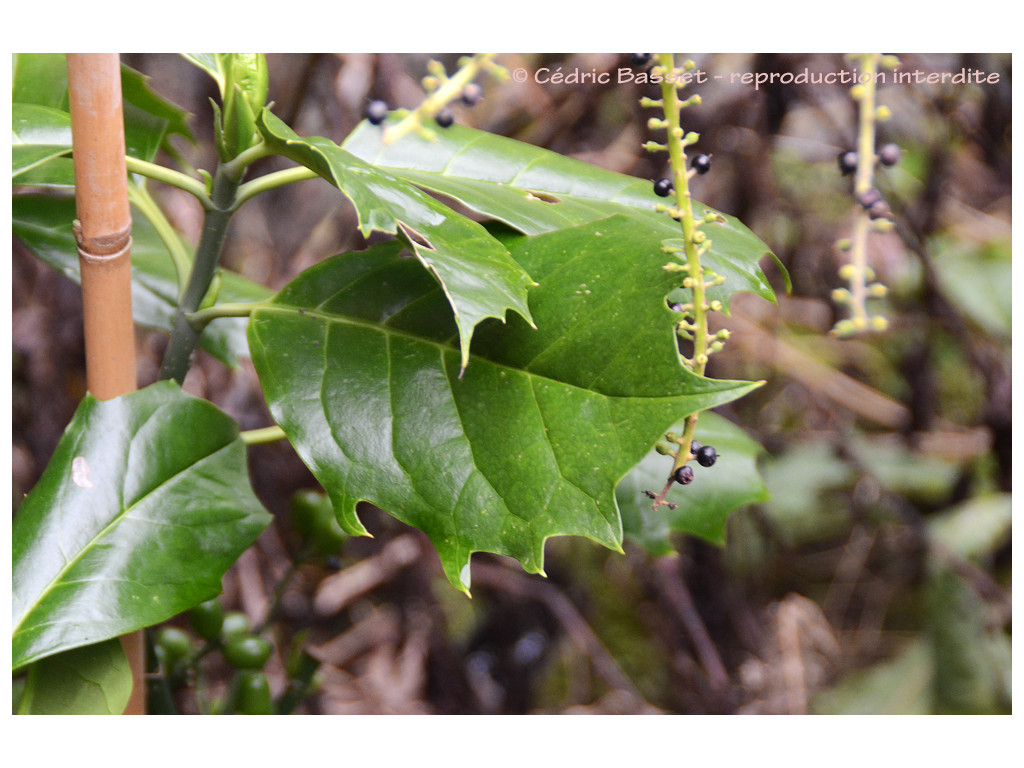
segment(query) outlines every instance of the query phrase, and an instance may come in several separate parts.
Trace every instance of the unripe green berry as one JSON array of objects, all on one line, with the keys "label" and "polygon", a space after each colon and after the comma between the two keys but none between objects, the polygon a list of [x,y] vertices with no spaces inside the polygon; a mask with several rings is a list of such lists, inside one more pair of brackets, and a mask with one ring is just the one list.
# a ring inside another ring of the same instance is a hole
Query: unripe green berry
[{"label": "unripe green berry", "polygon": [[247,634],[250,628],[250,623],[248,617],[244,613],[236,611],[230,611],[224,617],[221,632],[222,641],[226,642],[234,637]]},{"label": "unripe green berry", "polygon": [[209,641],[219,638],[223,626],[225,613],[222,604],[215,598],[195,606],[188,613],[189,623],[198,636]]},{"label": "unripe green berry", "polygon": [[265,664],[273,650],[272,644],[265,638],[252,635],[241,635],[228,639],[223,648],[223,655],[226,661],[237,669],[261,669]]},{"label": "unripe green berry", "polygon": [[155,639],[155,653],[167,670],[171,669],[177,662],[185,657],[191,652],[192,644],[192,638],[188,633],[178,627],[168,626],[160,630]]},{"label": "unripe green berry", "polygon": [[236,706],[238,714],[251,715],[268,715],[273,714],[274,710],[268,681],[266,675],[262,672],[250,670],[241,670],[236,681]]}]

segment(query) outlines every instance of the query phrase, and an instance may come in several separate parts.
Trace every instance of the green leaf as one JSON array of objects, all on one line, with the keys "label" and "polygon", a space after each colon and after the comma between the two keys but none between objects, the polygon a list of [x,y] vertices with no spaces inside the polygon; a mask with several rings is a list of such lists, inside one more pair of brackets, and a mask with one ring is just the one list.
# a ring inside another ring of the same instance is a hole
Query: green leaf
[{"label": "green leaf", "polygon": [[[80,283],[79,262],[71,225],[75,215],[74,198],[37,195],[15,195],[12,200],[12,231],[35,255],[76,283]],[[133,217],[132,270],[132,306],[134,319],[141,325],[169,332],[172,328],[178,293],[177,277],[165,246],[144,216]],[[201,346],[229,366],[237,366],[237,357],[248,357],[248,343],[245,336],[246,320],[242,318],[226,318],[208,326],[202,337]],[[218,303],[259,301],[272,295],[269,289],[228,270],[222,270],[223,281]]]},{"label": "green leaf", "polygon": [[226,73],[224,69],[224,61],[220,55],[216,53],[185,53],[181,55],[188,61],[203,70],[214,79],[218,86],[218,91],[223,99],[226,79]]},{"label": "green leaf", "polygon": [[940,513],[928,517],[927,526],[931,537],[961,556],[974,560],[982,560],[1010,541],[1012,524],[1012,496],[1008,493],[995,493],[973,498]]},{"label": "green leaf", "polygon": [[271,520],[249,487],[245,448],[234,421],[206,401],[183,394],[172,382],[162,382],[137,392],[103,402],[85,396],[38,484],[23,502],[13,522],[13,627],[12,664],[15,669],[45,656],[108,639],[167,619],[221,592],[220,576]]},{"label": "green leaf", "polygon": [[266,109],[257,120],[265,140],[279,153],[311,169],[342,191],[355,204],[361,232],[365,235],[373,230],[402,235],[410,244],[416,256],[441,285],[454,311],[459,333],[462,367],[468,362],[470,342],[475,326],[486,318],[504,319],[509,307],[529,321],[526,290],[532,281],[528,275],[481,225],[453,212],[418,189],[368,165],[329,140],[321,137],[301,138]]},{"label": "green leaf", "polygon": [[978,244],[961,241],[937,242],[934,247],[935,254],[931,261],[943,293],[983,330],[1001,337],[1010,338],[1012,328],[1012,287],[1011,243],[1008,237]]},{"label": "green leaf", "polygon": [[69,153],[71,149],[71,130],[70,115],[65,111],[45,106],[17,103],[12,106],[12,178],[19,184],[18,176],[52,159]]},{"label": "green leaf", "polygon": [[[188,124],[189,113],[151,89],[149,77],[129,67],[122,65],[121,70],[122,93],[125,104],[152,118],[162,121],[165,135],[179,135],[195,144],[195,138]],[[126,127],[130,128],[135,122],[126,115]],[[152,157],[136,156],[151,160]]]},{"label": "green leaf", "polygon": [[74,649],[40,660],[30,667],[18,714],[43,715],[67,714],[118,715],[123,713],[129,701],[133,686],[131,670],[119,640],[115,638],[96,644]]},{"label": "green leaf", "polygon": [[936,714],[1011,714],[1011,645],[1009,635],[1000,628],[990,626],[988,607],[970,582],[934,556],[929,566],[928,593],[928,612],[929,636],[934,654],[935,674],[933,688]]},{"label": "green leaf", "polygon": [[[455,124],[431,140],[412,133],[387,146],[381,142],[382,129],[365,121],[343,142],[343,148],[370,164],[425,189],[445,195],[476,212],[502,222],[529,236],[587,223],[620,213],[632,216],[638,224],[657,232],[663,241],[681,241],[681,224],[654,209],[666,200],[655,195],[649,181],[606,170],[532,145]],[[728,306],[731,293],[747,290],[774,302],[774,293],[757,262],[771,250],[738,220],[694,202],[694,215],[699,218],[710,210],[716,220],[702,226],[713,245],[702,261],[704,266],[727,278],[723,285],[711,287],[707,296]],[[788,275],[780,263],[779,267],[788,282]]]},{"label": "green leaf", "polygon": [[896,657],[864,670],[858,670],[846,676],[832,688],[821,693],[814,698],[811,708],[812,714],[833,715],[925,715],[933,713],[931,689],[934,675],[931,649],[923,637],[913,639]]},{"label": "green leaf", "polygon": [[658,238],[629,218],[619,216],[575,229],[509,240],[511,255],[540,281],[529,295],[537,330],[515,316],[505,326],[492,321],[477,329],[472,363],[461,377],[458,336],[440,288],[412,259],[401,257],[397,242],[335,257],[303,273],[272,300],[254,310],[249,329],[251,351],[271,412],[330,496],[341,526],[351,534],[367,533],[356,515],[357,502],[369,501],[429,535],[451,583],[468,591],[470,554],[478,550],[517,557],[529,572],[542,572],[544,540],[555,535],[584,535],[611,548],[621,548],[622,527],[613,491],[623,476],[646,454],[660,433],[685,415],[738,398],[758,385],[750,382],[714,381],[695,376],[681,365],[674,330],[675,316],[664,300],[675,279],[661,268],[664,258]]},{"label": "green leaf", "polygon": [[[66,59],[65,54],[17,54],[15,58],[13,106],[12,110],[14,141],[13,163],[15,183],[36,186],[65,186],[73,181],[70,163],[65,164],[68,170],[51,179],[55,172],[46,167],[57,158],[71,152],[70,114],[68,105]],[[129,156],[152,162],[161,149],[177,154],[166,138],[170,135],[178,134],[195,141],[187,123],[188,113],[149,89],[149,78],[122,64],[121,75],[126,152]],[[39,171],[41,166],[48,171],[41,175],[23,176],[27,171]]]},{"label": "green leaf", "polygon": [[[618,487],[616,493],[623,519],[625,534],[654,554],[668,554],[675,551],[668,539],[672,531],[688,533],[718,545],[725,544],[726,524],[731,513],[741,507],[769,499],[768,491],[757,470],[756,458],[764,450],[740,429],[723,418],[711,412],[701,414],[696,431],[697,442],[714,447],[720,456],[712,468],[702,468],[694,462],[695,480],[686,487],[676,486],[668,500],[678,505],[674,511],[663,505],[656,512],[643,490],[659,493],[664,487],[673,464],[673,458],[652,450]],[[680,435],[684,433],[685,423],[679,422],[669,429]]]},{"label": "green leaf", "polygon": [[49,107],[68,112],[68,96],[66,55],[62,53],[15,53],[13,57],[12,82],[12,104],[23,103]]}]

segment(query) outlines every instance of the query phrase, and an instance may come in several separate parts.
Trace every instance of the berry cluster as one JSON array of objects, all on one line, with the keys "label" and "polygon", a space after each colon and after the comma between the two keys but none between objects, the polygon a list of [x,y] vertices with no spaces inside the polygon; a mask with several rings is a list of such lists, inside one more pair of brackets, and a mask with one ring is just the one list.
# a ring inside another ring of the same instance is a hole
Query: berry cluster
[{"label": "berry cluster", "polygon": [[[691,452],[700,466],[707,468],[713,466],[716,462],[719,456],[716,450],[711,446],[699,444],[699,442],[693,441],[691,445]],[[688,465],[681,465],[675,472],[673,476],[673,480],[682,485],[690,484],[694,478],[694,470]]]},{"label": "berry cluster", "polygon": [[[389,108],[386,102],[382,100],[374,100],[369,103],[364,114],[367,121],[374,125],[382,125],[389,115]],[[471,82],[464,87],[459,97],[462,104],[471,107],[478,103],[482,97],[482,89],[478,84]],[[438,126],[442,128],[447,128],[454,124],[455,120],[454,113],[447,107],[442,107],[435,113],[434,118]]]},{"label": "berry cluster", "polygon": [[[685,462],[692,458],[701,466],[707,468],[715,464],[720,455],[712,446],[702,444],[696,441],[692,441],[684,463],[675,468],[668,480],[666,487],[660,495],[648,490],[643,491],[645,495],[655,501],[655,506],[664,505],[674,510],[677,505],[666,501],[665,496],[674,484],[688,485],[693,482],[695,475],[694,468]],[[671,456],[675,462],[679,462],[684,440],[672,432],[664,434],[665,440],[658,443],[656,449],[658,453]],[[674,450],[673,445],[678,446]]]},{"label": "berry cluster", "polygon": [[874,153],[876,137],[875,123],[890,119],[892,112],[886,105],[876,105],[875,73],[880,68],[895,68],[901,64],[895,56],[868,53],[850,56],[866,76],[850,89],[850,96],[857,103],[859,112],[857,150],[847,150],[839,154],[837,160],[841,175],[854,175],[852,195],[859,209],[852,238],[840,240],[837,244],[840,251],[850,251],[849,262],[840,269],[839,276],[848,282],[849,287],[835,289],[832,293],[834,302],[848,307],[850,316],[838,321],[832,329],[833,335],[848,336],[867,330],[884,330],[889,326],[886,318],[880,315],[870,316],[866,304],[867,299],[884,297],[887,291],[882,283],[869,283],[875,277],[867,262],[867,242],[870,231],[889,231],[893,226],[893,213],[888,203],[873,182],[876,167],[890,168],[900,161],[903,152],[897,144],[887,143]]},{"label": "berry cluster", "polygon": [[[386,127],[383,138],[385,144],[392,143],[408,133],[414,132],[428,139],[437,137],[427,126],[427,120],[431,118],[438,127],[444,129],[451,127],[455,121],[455,115],[448,105],[456,101],[467,107],[475,106],[483,97],[483,88],[473,81],[480,71],[486,71],[500,79],[508,79],[508,72],[492,60],[495,54],[489,52],[459,59],[459,70],[450,77],[440,62],[431,60],[427,65],[429,74],[423,78],[422,85],[427,94],[426,99],[413,110],[399,113],[400,120]],[[374,125],[383,125],[388,117],[388,106],[384,101],[374,100],[367,107],[365,114],[367,121]]]}]

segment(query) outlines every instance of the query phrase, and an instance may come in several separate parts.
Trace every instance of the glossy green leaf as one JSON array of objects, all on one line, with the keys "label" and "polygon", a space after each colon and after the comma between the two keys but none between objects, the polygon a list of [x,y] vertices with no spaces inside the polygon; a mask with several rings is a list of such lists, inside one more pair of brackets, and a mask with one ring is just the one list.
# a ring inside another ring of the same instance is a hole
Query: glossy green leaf
[{"label": "glossy green leaf", "polygon": [[13,57],[12,78],[12,103],[36,104],[68,112],[68,95],[66,55],[62,53],[14,53]]},{"label": "glossy green leaf", "polygon": [[14,104],[12,108],[12,177],[16,183],[22,183],[17,177],[51,159],[69,153],[71,146],[71,132],[70,115],[65,111],[49,107],[30,104]]},{"label": "glossy green leaf", "polygon": [[[15,183],[48,186],[46,176],[28,179],[17,175],[28,169],[35,169],[46,160],[71,152],[70,116],[68,105],[66,59],[65,54],[17,54],[15,58],[13,110]],[[121,75],[126,153],[130,156],[152,162],[161,148],[175,155],[174,147],[167,141],[168,135],[177,134],[194,141],[187,123],[188,113],[149,89],[149,78],[122,64]],[[31,154],[39,156],[32,164],[25,162]]]},{"label": "glossy green leaf", "polygon": [[[179,135],[191,142],[196,142],[188,123],[189,113],[151,89],[149,77],[129,67],[122,65],[121,70],[122,93],[125,105],[135,108],[139,114],[144,114],[153,119],[162,121],[165,135]],[[126,113],[126,133],[130,135],[135,121]]]},{"label": "glossy green leaf", "polygon": [[96,644],[74,649],[42,659],[30,667],[18,714],[41,715],[82,715],[119,715],[123,713],[129,701],[133,686],[131,669],[119,640],[115,638]]},{"label": "glossy green leaf", "polygon": [[245,448],[235,422],[208,402],[184,394],[172,382],[163,382],[103,403],[87,395],[63,435],[39,483],[22,503],[13,523],[13,628],[12,661],[14,669],[49,655],[102,641],[167,619],[219,593],[223,573],[271,520],[249,487]]},{"label": "glossy green leaf", "polygon": [[622,528],[614,492],[619,480],[648,452],[658,435],[684,415],[738,398],[758,385],[750,382],[714,381],[695,376],[681,365],[674,332],[675,316],[664,301],[675,280],[664,269],[659,239],[627,217],[618,216],[578,228],[508,242],[511,255],[540,282],[529,294],[536,330],[514,315],[505,326],[492,321],[477,328],[472,361],[461,378],[457,331],[438,285],[394,243],[336,257],[308,270],[252,315],[249,331],[252,354],[271,412],[330,496],[342,528],[353,534],[366,533],[355,512],[358,501],[369,501],[428,534],[438,551],[451,583],[468,590],[470,555],[481,550],[517,557],[529,572],[542,572],[544,540],[555,535],[581,534],[614,549],[621,546]]},{"label": "glossy green leaf", "polygon": [[525,290],[531,283],[530,277],[509,255],[505,248],[479,224],[454,212],[413,186],[366,164],[328,139],[320,137],[301,138],[270,112],[264,109],[259,118],[259,127],[266,141],[279,153],[311,169],[342,191],[355,205],[361,231],[366,234],[373,230],[402,235],[410,244],[417,258],[441,285],[454,311],[458,329],[462,367],[468,362],[470,342],[475,326],[486,318],[504,319],[508,308],[530,320]]},{"label": "glossy green leaf", "polygon": [[[36,195],[15,195],[12,200],[12,232],[42,260],[75,282],[80,284],[79,261],[71,225],[75,215],[74,198]],[[132,307],[135,320],[141,325],[169,332],[172,328],[178,293],[176,274],[164,244],[144,217],[136,215],[133,221],[132,266]],[[202,347],[229,366],[236,366],[238,357],[248,357],[248,343],[245,336],[246,320],[242,318],[220,320],[206,329],[201,340]],[[223,280],[218,302],[242,302],[259,301],[271,295],[269,289],[228,270],[222,270]]]},{"label": "glossy green leaf", "polygon": [[[383,128],[363,122],[342,145],[345,149],[370,164],[425,189],[445,195],[476,212],[500,221],[525,234],[538,234],[598,220],[619,213],[628,214],[667,241],[681,241],[681,225],[666,214],[655,212],[655,206],[667,202],[654,194],[651,182],[610,171],[514,140],[459,125],[438,132],[433,140],[412,133],[387,146],[382,143]],[[732,292],[747,290],[774,302],[774,293],[757,262],[771,250],[739,221],[695,202],[695,217],[711,211],[716,219],[702,228],[713,244],[703,259],[704,266],[727,278],[725,284],[710,288],[708,297],[722,301],[726,309]]]},{"label": "glossy green leaf", "polygon": [[219,93],[223,97],[226,78],[226,73],[224,69],[224,61],[220,55],[216,53],[185,53],[181,55],[188,61],[203,70],[217,83]]},{"label": "glossy green leaf", "polygon": [[[714,447],[720,456],[710,469],[691,461],[695,474],[693,482],[685,487],[675,485],[667,500],[678,505],[674,511],[663,505],[656,512],[644,491],[662,492],[675,460],[652,450],[618,486],[616,493],[623,519],[625,534],[654,554],[668,554],[675,551],[668,538],[672,532],[688,533],[718,545],[725,544],[727,518],[737,509],[770,498],[767,489],[757,470],[756,458],[764,450],[736,426],[714,413],[702,413],[696,431],[696,441]],[[680,435],[684,433],[685,423],[679,422],[669,429]]]}]

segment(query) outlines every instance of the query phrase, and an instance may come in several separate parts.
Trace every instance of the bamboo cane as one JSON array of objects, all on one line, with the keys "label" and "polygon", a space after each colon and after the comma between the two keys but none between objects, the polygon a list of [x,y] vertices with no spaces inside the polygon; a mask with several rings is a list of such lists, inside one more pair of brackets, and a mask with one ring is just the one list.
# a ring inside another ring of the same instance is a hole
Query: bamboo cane
[{"label": "bamboo cane", "polygon": [[[74,229],[78,246],[82,285],[87,387],[96,399],[109,399],[136,390],[135,338],[131,304],[131,220],[128,199],[119,58],[117,54],[67,54],[77,214]],[[120,637],[133,675],[133,689],[125,714],[145,714],[145,661],[144,636],[141,631]]]}]

